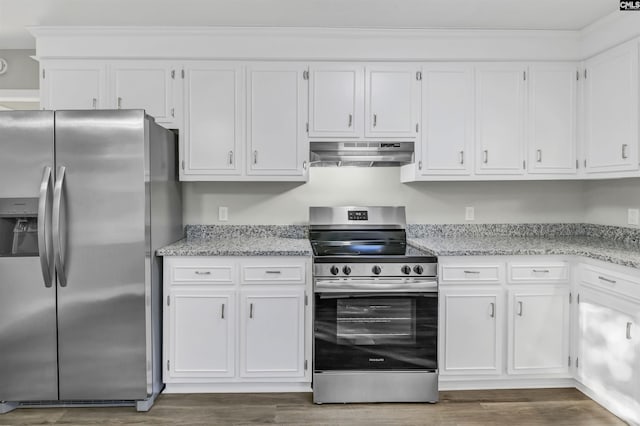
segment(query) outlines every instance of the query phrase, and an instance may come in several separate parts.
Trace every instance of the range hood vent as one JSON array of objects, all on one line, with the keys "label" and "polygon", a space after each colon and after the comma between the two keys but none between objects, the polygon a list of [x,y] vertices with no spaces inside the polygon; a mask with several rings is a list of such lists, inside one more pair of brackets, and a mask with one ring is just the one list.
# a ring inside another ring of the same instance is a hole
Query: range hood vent
[{"label": "range hood vent", "polygon": [[414,162],[414,142],[312,142],[310,144],[310,152],[311,166],[320,167],[350,166],[361,167],[388,167],[405,165]]}]

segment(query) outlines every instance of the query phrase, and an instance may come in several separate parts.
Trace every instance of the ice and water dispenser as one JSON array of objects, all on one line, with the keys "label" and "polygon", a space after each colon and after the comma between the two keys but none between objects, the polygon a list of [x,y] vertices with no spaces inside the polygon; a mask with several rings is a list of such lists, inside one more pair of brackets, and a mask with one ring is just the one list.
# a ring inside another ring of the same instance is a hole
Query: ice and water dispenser
[{"label": "ice and water dispenser", "polygon": [[0,200],[0,257],[7,257],[38,256],[38,221],[37,217],[38,209],[38,198],[5,198]]}]

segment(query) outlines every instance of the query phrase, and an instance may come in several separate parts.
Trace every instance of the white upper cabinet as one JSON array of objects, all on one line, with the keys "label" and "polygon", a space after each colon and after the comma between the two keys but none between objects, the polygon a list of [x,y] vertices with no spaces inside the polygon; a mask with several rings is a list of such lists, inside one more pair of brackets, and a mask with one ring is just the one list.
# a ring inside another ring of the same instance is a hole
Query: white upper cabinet
[{"label": "white upper cabinet", "polygon": [[476,71],[476,174],[491,174],[520,175],[524,173],[525,166],[524,157],[525,88],[526,67],[520,64],[502,63],[478,65]]},{"label": "white upper cabinet", "polygon": [[473,157],[473,67],[468,64],[448,63],[450,64],[430,64],[422,67],[422,109],[421,155],[418,161],[418,172],[424,175],[470,175]]},{"label": "white upper cabinet", "polygon": [[106,97],[106,76],[107,68],[105,63],[100,61],[58,60],[60,61],[49,61],[42,65],[41,74],[41,108],[50,110],[65,109],[95,109],[106,108],[108,104]]},{"label": "white upper cabinet", "polygon": [[366,68],[365,87],[365,114],[366,118],[365,131],[365,137],[396,137],[415,138],[418,130],[418,117],[420,94],[420,83],[417,76],[416,67],[402,66],[392,66],[375,65]]},{"label": "white upper cabinet", "polygon": [[176,67],[169,63],[154,61],[120,61],[112,65],[111,79],[112,97],[116,109],[144,109],[146,113],[154,117],[157,122],[164,123],[174,123],[176,116],[176,109],[174,103],[174,83],[176,78],[180,78],[176,71]]},{"label": "white upper cabinet", "polygon": [[528,169],[529,173],[561,174],[576,173],[576,106],[577,69],[576,64],[568,63],[542,63],[529,66],[528,78],[528,115],[527,133],[528,155]]},{"label": "white upper cabinet", "polygon": [[289,63],[251,64],[247,70],[247,154],[248,174],[263,175],[305,175],[307,166],[308,146],[306,134],[307,112],[307,83],[304,78],[306,66],[302,64]]},{"label": "white upper cabinet", "polygon": [[586,169],[588,173],[629,171],[638,169],[638,132],[639,118],[638,105],[639,101],[638,84],[638,43],[634,41],[612,49],[586,61],[584,73],[585,79],[585,139]]},{"label": "white upper cabinet", "polygon": [[183,180],[211,180],[206,176],[227,175],[240,175],[243,155],[241,148],[243,140],[243,79],[244,75],[242,67],[235,63],[202,62],[189,64],[185,67],[185,88],[184,92],[185,114],[183,149]]},{"label": "white upper cabinet", "polygon": [[342,64],[313,64],[309,71],[309,137],[343,137],[356,138],[363,136],[364,122],[363,104],[364,90],[364,67],[360,65]]}]

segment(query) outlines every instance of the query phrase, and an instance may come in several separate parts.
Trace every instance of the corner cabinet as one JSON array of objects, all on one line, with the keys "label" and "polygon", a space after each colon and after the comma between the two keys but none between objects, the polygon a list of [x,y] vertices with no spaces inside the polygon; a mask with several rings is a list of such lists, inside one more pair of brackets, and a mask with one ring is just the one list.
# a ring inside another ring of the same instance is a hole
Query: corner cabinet
[{"label": "corner cabinet", "polygon": [[587,173],[593,174],[611,172],[638,171],[639,145],[639,105],[638,41],[632,41],[609,50],[586,61],[583,74],[585,85],[585,164]]},{"label": "corner cabinet", "polygon": [[290,257],[165,257],[164,262],[164,285],[165,299],[163,330],[163,379],[167,386],[167,392],[280,391],[310,391],[311,327],[311,315],[308,297],[310,282],[310,259]]}]

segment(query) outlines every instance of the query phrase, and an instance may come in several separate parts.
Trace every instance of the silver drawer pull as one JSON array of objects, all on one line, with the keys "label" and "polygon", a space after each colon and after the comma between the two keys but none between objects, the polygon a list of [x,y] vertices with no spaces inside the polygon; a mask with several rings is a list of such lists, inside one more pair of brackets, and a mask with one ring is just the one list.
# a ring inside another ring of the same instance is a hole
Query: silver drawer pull
[{"label": "silver drawer pull", "polygon": [[466,274],[480,274],[480,272],[478,271],[464,270],[463,272]]},{"label": "silver drawer pull", "polygon": [[599,277],[597,278],[603,281],[607,282],[611,284],[616,284],[616,281],[614,280],[609,279],[601,276],[597,276]]},{"label": "silver drawer pull", "polygon": [[631,322],[627,322],[626,327],[626,337],[629,341],[630,340],[632,339],[631,334],[631,328],[632,324]]},{"label": "silver drawer pull", "polygon": [[249,318],[252,319],[253,317],[253,303],[250,303],[250,307]]},{"label": "silver drawer pull", "polygon": [[267,274],[281,274],[281,271],[279,270],[268,270],[264,272]]},{"label": "silver drawer pull", "polygon": [[195,274],[198,275],[210,275],[211,273],[211,271],[195,271]]},{"label": "silver drawer pull", "polygon": [[490,316],[491,318],[495,318],[495,303],[493,302],[490,303],[491,311]]},{"label": "silver drawer pull", "polygon": [[548,273],[551,271],[547,269],[533,269],[532,271],[535,273]]},{"label": "silver drawer pull", "polygon": [[221,307],[221,319],[224,319],[225,317],[225,304],[222,304]]},{"label": "silver drawer pull", "polygon": [[519,308],[518,315],[518,316],[522,316],[523,314],[523,303],[522,301],[518,301]]}]

